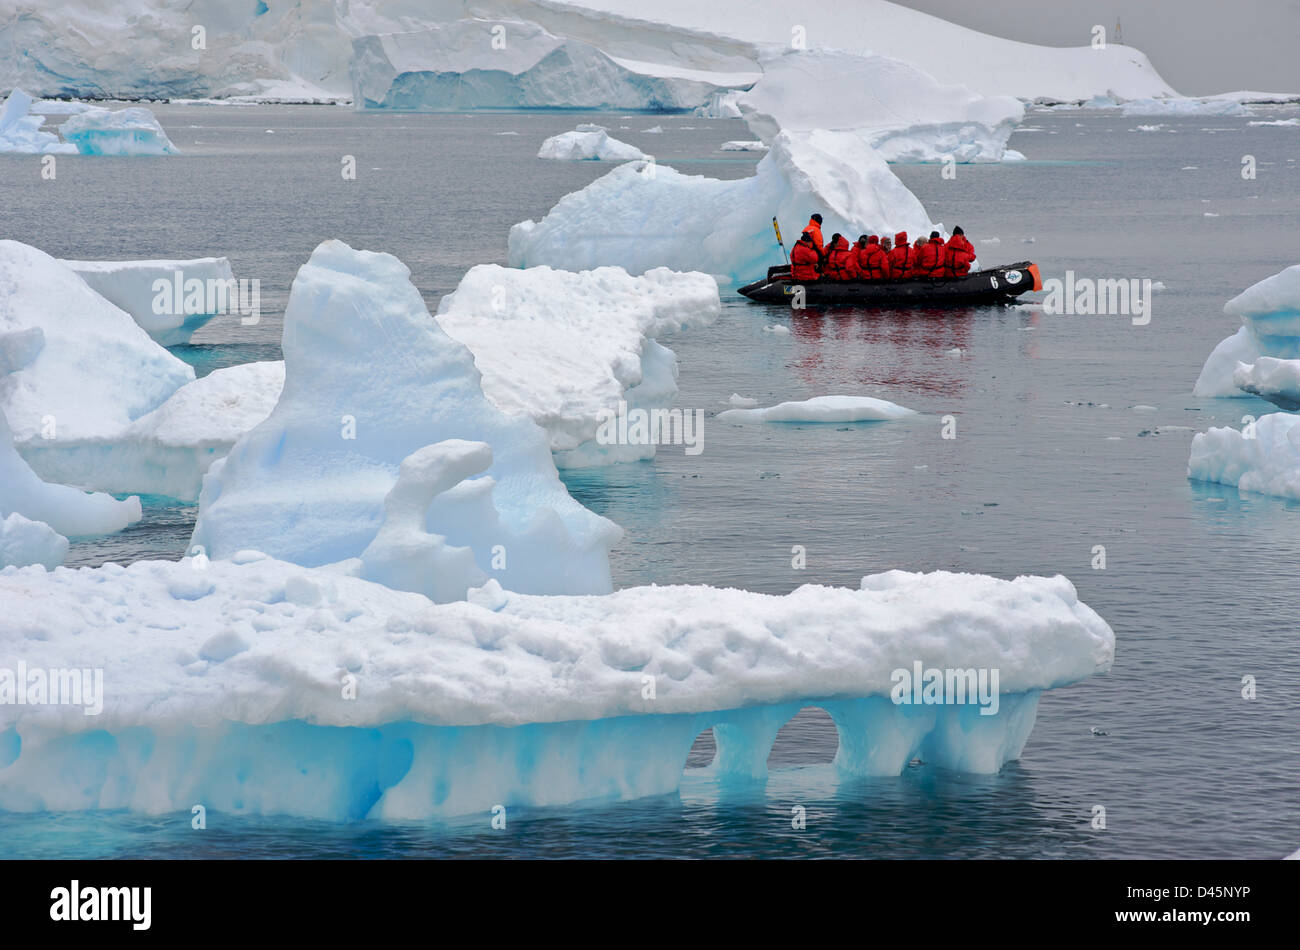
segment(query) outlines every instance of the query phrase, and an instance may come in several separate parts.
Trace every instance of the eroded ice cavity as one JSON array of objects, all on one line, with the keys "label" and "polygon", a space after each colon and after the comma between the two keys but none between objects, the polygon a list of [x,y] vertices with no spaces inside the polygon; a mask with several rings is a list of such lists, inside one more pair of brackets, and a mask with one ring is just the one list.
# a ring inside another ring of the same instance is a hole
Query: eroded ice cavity
[{"label": "eroded ice cavity", "polygon": [[[748,126],[762,141],[770,143],[780,130],[805,131],[823,129],[854,132],[892,162],[995,162],[1003,159],[1008,138],[1025,115],[1020,100],[1007,96],[985,97],[962,85],[944,85],[916,66],[876,53],[861,55],[840,51],[789,50],[762,59],[764,75],[752,89],[740,95],[736,102]],[[833,89],[844,94],[826,94]]]},{"label": "eroded ice cavity", "polygon": [[647,158],[645,154],[636,147],[609,136],[605,127],[589,124],[582,124],[572,131],[547,138],[539,149],[538,157],[544,159],[574,161],[578,160],[623,161]]},{"label": "eroded ice cavity", "polygon": [[243,436],[224,459],[213,464],[205,478],[192,543],[221,559],[250,546],[294,562],[313,566],[358,558],[377,536],[403,460],[427,446],[451,439],[488,443],[494,460],[484,473],[439,493],[427,510],[426,528],[452,546],[471,548],[477,567],[509,589],[532,592],[593,593],[610,590],[608,550],[620,534],[616,526],[576,503],[559,480],[545,432],[529,419],[505,414],[486,398],[470,351],[448,335],[429,314],[404,265],[391,255],[355,250],[336,240],[321,244],[295,277],[284,319],[285,388],[269,417]]},{"label": "eroded ice cavity", "polygon": [[1300,359],[1300,265],[1294,265],[1253,285],[1227,303],[1224,308],[1226,314],[1239,318],[1243,325],[1235,334],[1222,341],[1209,356],[1195,384],[1194,394],[1203,397],[1240,396],[1244,394],[1234,377],[1239,363],[1252,364],[1262,356],[1285,360]]},{"label": "eroded ice cavity", "polygon": [[[896,775],[917,755],[932,766],[989,774],[1020,754],[1033,726],[1039,693],[1107,670],[1113,660],[1114,634],[1063,577],[1004,580],[970,574],[889,572],[864,578],[860,590],[805,585],[784,597],[695,586],[633,588],[603,596],[530,596],[497,592],[479,603],[434,604],[419,595],[244,553],[229,561],[146,562],[49,573],[33,568],[0,572],[0,669],[103,669],[102,711],[88,717],[96,696],[68,706],[0,704],[0,808],[17,811],[125,808],[148,813],[185,812],[196,802],[220,811],[333,819],[425,819],[519,805],[553,805],[592,799],[627,799],[675,791],[695,736],[713,726],[720,750],[714,767],[721,781],[761,779],[775,734],[803,705],[829,711],[841,736],[837,767],[846,775]],[[894,704],[895,670],[998,670],[997,713],[983,716],[979,704]]]},{"label": "eroded ice cavity", "polygon": [[879,398],[862,396],[828,395],[800,401],[784,402],[774,406],[761,408],[733,408],[717,414],[717,421],[739,423],[788,422],[819,423],[840,423],[895,420],[917,415],[916,411]]},{"label": "eroded ice cavity", "polygon": [[132,316],[149,335],[163,347],[187,344],[195,332],[220,313],[237,313],[240,305],[239,289],[227,258],[218,257],[186,260],[63,261],[95,291]]},{"label": "eroded ice cavity", "polygon": [[542,264],[576,270],[616,264],[637,275],[660,265],[682,271],[702,271],[733,281],[752,280],[780,259],[770,221],[777,214],[790,245],[813,210],[824,214],[823,235],[839,232],[857,237],[860,233],[929,232],[929,219],[919,200],[893,174],[882,157],[856,134],[844,131],[780,132],[750,178],[723,180],[687,175],[651,162],[633,162],[617,167],[588,186],[561,199],[540,222],[524,221],[510,229],[509,259],[512,266],[529,267]]},{"label": "eroded ice cavity", "polygon": [[193,369],[154,342],[131,316],[92,290],[70,267],[39,250],[14,241],[0,240],[0,404],[20,450],[37,443],[49,447],[63,440],[113,437],[140,417],[158,407],[181,386],[194,379]]},{"label": "eroded ice cavity", "polygon": [[1240,430],[1228,427],[1214,428],[1194,436],[1190,450],[1188,478],[1236,486],[1240,490],[1300,499],[1300,428],[1300,416],[1280,412],[1267,414]]},{"label": "eroded ice cavity", "polygon": [[437,321],[448,334],[468,347],[482,376],[483,393],[503,412],[529,417],[546,431],[560,467],[581,467],[653,457],[655,444],[596,444],[597,431],[604,414],[617,412],[621,400],[629,409],[668,409],[677,395],[677,363],[672,352],[654,341],[658,335],[714,322],[721,310],[716,282],[704,273],[677,273],[661,267],[635,278],[615,266],[574,273],[543,266],[524,270],[478,264],[438,306]]}]

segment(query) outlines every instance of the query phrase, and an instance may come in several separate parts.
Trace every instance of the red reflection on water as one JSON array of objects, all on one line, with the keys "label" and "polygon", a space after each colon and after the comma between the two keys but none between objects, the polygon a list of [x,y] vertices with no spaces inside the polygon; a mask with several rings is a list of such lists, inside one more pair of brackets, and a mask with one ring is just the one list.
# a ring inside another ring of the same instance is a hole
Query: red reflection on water
[{"label": "red reflection on water", "polygon": [[792,318],[792,336],[800,345],[791,365],[810,386],[821,387],[832,381],[895,387],[944,395],[962,391],[969,383],[969,367],[949,353],[955,348],[966,350],[971,344],[976,316],[998,313],[990,308],[965,308],[877,310],[845,307],[804,311]]}]

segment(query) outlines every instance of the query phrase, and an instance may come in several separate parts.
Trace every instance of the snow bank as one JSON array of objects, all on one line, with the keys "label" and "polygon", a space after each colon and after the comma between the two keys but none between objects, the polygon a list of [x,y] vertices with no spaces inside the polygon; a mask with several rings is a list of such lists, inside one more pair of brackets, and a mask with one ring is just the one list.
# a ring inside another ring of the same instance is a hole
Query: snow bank
[{"label": "snow bank", "polygon": [[1270,413],[1259,418],[1252,426],[1239,430],[1231,428],[1214,428],[1193,437],[1188,468],[1188,478],[1232,485],[1243,491],[1300,499],[1300,430],[1296,429],[1300,416],[1284,413]]},{"label": "snow bank", "polygon": [[561,468],[653,457],[655,445],[597,445],[593,442],[603,415],[617,411],[618,403],[647,410],[669,408],[677,395],[675,355],[654,343],[654,336],[714,322],[721,309],[716,281],[702,273],[677,273],[662,267],[633,278],[620,268],[605,267],[579,273],[540,267],[523,270],[480,264],[469,271],[453,293],[441,299],[436,318],[448,335],[467,346],[481,375],[484,394],[504,413],[527,416],[544,429]]},{"label": "snow bank", "polygon": [[1234,334],[1222,341],[1209,356],[1194,387],[1194,394],[1201,397],[1241,396],[1241,391],[1234,380],[1238,363],[1253,364],[1262,356],[1286,360],[1300,358],[1300,265],[1294,265],[1253,285],[1225,305],[1224,312],[1239,318],[1244,325]]},{"label": "snow bank", "polygon": [[203,477],[212,465],[227,454],[239,438],[263,421],[275,406],[284,384],[284,364],[278,360],[243,364],[217,370],[178,389],[162,405],[131,423],[125,429],[99,437],[28,443],[23,454],[45,476],[63,482],[115,493],[138,493],[191,501],[199,498]]},{"label": "snow bank", "polygon": [[509,19],[493,21],[477,18],[429,25],[423,29],[356,37],[350,66],[357,108],[437,111],[475,109],[568,108],[653,111],[692,108],[718,89],[715,83],[688,76],[657,75],[616,60],[597,47],[579,39],[554,35],[536,22]]},{"label": "snow bank", "polygon": [[69,540],[42,522],[29,520],[15,511],[0,520],[0,568],[29,566],[38,564],[49,570],[61,565],[66,557],[69,547]]},{"label": "snow bank", "polygon": [[895,177],[878,153],[852,132],[781,132],[750,178],[723,180],[688,175],[651,163],[629,163],[618,167],[580,191],[565,196],[540,222],[527,221],[512,227],[509,238],[509,262],[516,267],[544,265],[576,270],[615,264],[637,274],[661,266],[683,271],[702,271],[734,281],[752,279],[781,258],[771,228],[771,215],[777,214],[791,242],[814,210],[824,214],[823,234],[893,233],[898,230],[927,234],[931,224],[918,199]]},{"label": "snow bank", "polygon": [[1130,116],[1238,116],[1251,114],[1249,110],[1238,102],[1224,99],[1212,99],[1172,97],[1159,99],[1151,98],[1135,99],[1124,103],[1120,106],[1122,115]]},{"label": "snow bank", "polygon": [[538,153],[538,158],[560,160],[588,160],[621,161],[646,158],[647,156],[634,146],[610,137],[603,126],[584,124],[571,131],[547,138],[543,143]]},{"label": "snow bank", "polygon": [[1024,106],[1015,97],[983,97],[963,85],[944,85],[916,66],[876,53],[861,55],[846,52],[789,50],[761,59],[764,75],[752,89],[738,97],[737,104],[750,130],[769,144],[780,130],[805,131],[820,129],[855,132],[889,161],[1001,161],[1009,137],[1024,117]]},{"label": "snow bank", "polygon": [[[478,591],[479,603],[434,604],[421,596],[245,553],[230,561],[145,562],[48,573],[36,568],[0,572],[0,598],[10,614],[0,632],[0,668],[102,670],[103,692],[76,705],[0,704],[0,807],[10,811],[126,809],[154,814],[187,809],[196,801],[223,812],[296,815],[334,820],[430,818],[519,805],[553,805],[598,798],[627,799],[675,791],[694,737],[715,725],[720,778],[761,779],[776,731],[805,704],[827,708],[842,736],[836,765],[847,775],[898,775],[915,755],[938,767],[988,774],[1019,754],[1033,726],[1039,691],[1076,682],[1111,667],[1115,635],[1063,577],[1002,580],[980,575],[888,573],[865,577],[859,590],[806,585],[783,597],[704,587],[641,587],[603,596],[534,596]],[[921,668],[998,671],[993,702],[912,705],[891,702],[896,670],[909,671]]]},{"label": "snow bank", "polygon": [[52,554],[59,544],[48,535],[92,536],[113,533],[141,519],[141,503],[136,496],[120,501],[104,494],[89,494],[72,487],[42,481],[15,449],[11,429],[0,412],[0,519],[16,513],[34,522],[43,522],[48,531],[44,532],[20,521],[5,525],[3,543],[16,553],[33,557],[26,563],[45,563],[47,554]]},{"label": "snow bank", "polygon": [[6,152],[30,154],[51,153],[77,153],[74,145],[61,142],[57,134],[40,129],[45,120],[43,115],[29,113],[33,103],[33,98],[20,88],[13,88],[0,108],[0,153]]},{"label": "snow bank", "polygon": [[194,379],[193,370],[150,339],[129,315],[99,295],[66,265],[31,246],[0,239],[0,408],[6,415],[20,449],[33,442],[108,436],[124,430],[131,422],[162,404],[179,387]]},{"label": "snow bank", "polygon": [[471,352],[446,333],[429,314],[404,265],[390,255],[355,250],[336,240],[321,243],[295,277],[284,319],[285,382],[281,396],[268,418],[239,439],[227,457],[211,466],[204,480],[193,541],[214,558],[227,558],[249,546],[311,567],[357,558],[375,538],[383,522],[385,498],[394,487],[403,461],[427,446],[453,438],[489,444],[494,458],[484,477],[469,479],[441,493],[428,508],[426,528],[453,546],[471,548],[478,568],[510,589],[529,592],[600,593],[610,588],[608,549],[620,535],[617,527],[574,502],[558,478],[545,433],[530,420],[502,414],[483,394]]},{"label": "snow bank", "polygon": [[131,107],[116,111],[96,108],[72,115],[60,126],[59,133],[83,155],[167,155],[179,153],[149,108]]},{"label": "snow bank", "polygon": [[837,423],[893,420],[915,415],[915,411],[885,400],[862,396],[828,395],[801,401],[784,402],[772,407],[729,409],[718,414],[717,421],[738,423],[789,422]]},{"label": "snow bank", "polygon": [[[131,316],[161,346],[187,345],[195,332],[217,315],[215,307],[210,307],[207,287],[219,282],[226,287],[229,304],[225,312],[233,312],[238,303],[235,281],[228,259],[221,257],[184,260],[90,261],[67,260],[63,261],[95,291]],[[201,301],[195,296],[193,307],[175,307],[174,295],[170,290],[160,293],[153,288],[158,279],[179,284],[199,280],[203,289]]]}]

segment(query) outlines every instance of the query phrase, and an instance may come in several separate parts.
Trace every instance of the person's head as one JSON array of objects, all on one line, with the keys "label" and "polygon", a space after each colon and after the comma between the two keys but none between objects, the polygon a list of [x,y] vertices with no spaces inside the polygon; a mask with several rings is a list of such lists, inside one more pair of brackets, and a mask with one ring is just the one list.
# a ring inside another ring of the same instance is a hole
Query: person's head
[{"label": "person's head", "polygon": [[838,245],[842,238],[842,235],[837,232],[832,235],[831,242],[831,246],[835,246]]},{"label": "person's head", "polygon": [[812,237],[810,232],[804,231],[801,235],[799,241],[812,242]]},{"label": "person's head", "polygon": [[953,231],[953,236],[964,236],[964,231],[961,226],[956,226]]},{"label": "person's head", "polygon": [[914,247],[918,248],[922,247],[927,244],[927,239],[924,237],[918,237],[915,242]]},{"label": "person's head", "polygon": [[878,244],[879,240],[878,236],[874,235],[870,235],[868,239],[868,244]]},{"label": "person's head", "polygon": [[881,239],[881,245],[883,249],[888,250],[892,249],[892,241],[890,237],[886,236]]},{"label": "person's head", "polygon": [[929,236],[930,241],[936,240],[940,238],[940,233],[937,231],[932,231]]},{"label": "person's head", "polygon": [[820,225],[823,221],[822,215],[818,213],[811,214],[811,220],[815,222]]},{"label": "person's head", "polygon": [[860,247],[865,247],[869,242],[868,235],[860,235],[856,243]]},{"label": "person's head", "polygon": [[900,231],[895,234],[895,243],[897,247],[905,247],[908,243],[908,235],[906,231]]}]

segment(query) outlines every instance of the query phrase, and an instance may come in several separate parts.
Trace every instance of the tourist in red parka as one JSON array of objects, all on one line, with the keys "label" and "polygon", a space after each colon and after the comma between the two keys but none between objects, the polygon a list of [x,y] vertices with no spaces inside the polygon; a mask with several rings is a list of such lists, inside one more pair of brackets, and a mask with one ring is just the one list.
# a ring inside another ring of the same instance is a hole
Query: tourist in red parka
[{"label": "tourist in red parka", "polygon": [[827,250],[827,261],[825,274],[829,280],[847,280],[854,279],[859,275],[856,263],[856,253],[843,236],[837,233],[833,236]]},{"label": "tourist in red parka", "polygon": [[824,255],[826,250],[822,233],[821,226],[823,220],[822,215],[818,213],[811,214],[810,220],[804,229],[805,233],[809,234],[819,254]]},{"label": "tourist in red parka", "polygon": [[805,231],[792,248],[790,257],[792,266],[792,278],[797,281],[816,281],[819,276],[818,272],[821,256],[812,236],[809,232]]},{"label": "tourist in red parka", "polygon": [[903,231],[896,233],[894,240],[895,245],[890,254],[890,263],[892,276],[896,278],[904,278],[910,276],[914,257],[913,249],[909,246],[907,232]]},{"label": "tourist in red parka", "polygon": [[881,280],[889,277],[889,260],[877,237],[873,236],[860,238],[857,254],[858,266],[863,279],[870,280]]},{"label": "tourist in red parka", "polygon": [[943,276],[946,259],[944,245],[937,231],[932,231],[928,240],[919,248],[916,261],[915,270],[920,276],[937,277]]},{"label": "tourist in red parka", "polygon": [[945,276],[956,277],[969,275],[971,265],[976,256],[973,246],[964,235],[963,229],[958,225],[946,246]]}]

